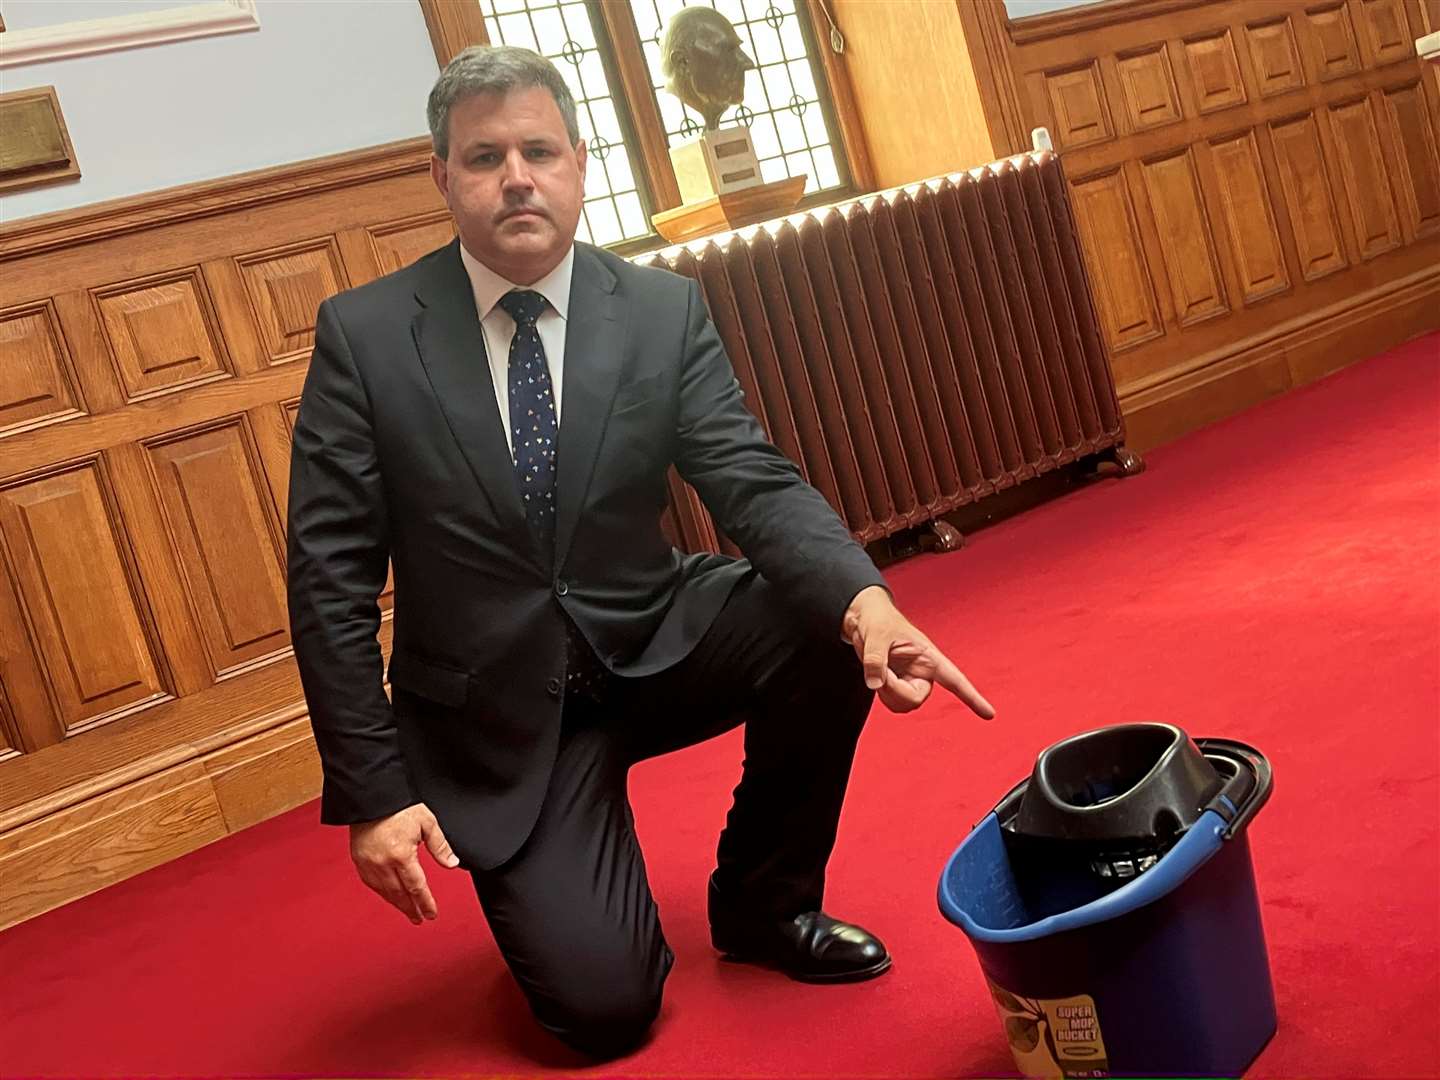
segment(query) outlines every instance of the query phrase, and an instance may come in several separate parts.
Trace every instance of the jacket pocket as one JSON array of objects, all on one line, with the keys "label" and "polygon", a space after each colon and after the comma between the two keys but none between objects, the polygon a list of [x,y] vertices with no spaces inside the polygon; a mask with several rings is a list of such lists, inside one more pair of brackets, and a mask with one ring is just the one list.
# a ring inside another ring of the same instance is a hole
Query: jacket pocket
[{"label": "jacket pocket", "polygon": [[466,672],[437,665],[397,650],[391,655],[388,676],[392,686],[439,704],[458,708],[465,704],[468,696],[469,676]]}]

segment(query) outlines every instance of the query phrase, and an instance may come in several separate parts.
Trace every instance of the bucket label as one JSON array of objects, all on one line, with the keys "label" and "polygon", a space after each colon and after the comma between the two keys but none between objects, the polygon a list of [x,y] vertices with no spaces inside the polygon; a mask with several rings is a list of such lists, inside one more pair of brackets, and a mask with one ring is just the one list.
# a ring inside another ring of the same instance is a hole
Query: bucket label
[{"label": "bucket label", "polygon": [[1026,1077],[1042,1080],[1087,1080],[1109,1077],[1109,1067],[1094,1000],[1088,994],[1056,999],[1029,998],[1009,992],[987,979],[1018,1068]]}]

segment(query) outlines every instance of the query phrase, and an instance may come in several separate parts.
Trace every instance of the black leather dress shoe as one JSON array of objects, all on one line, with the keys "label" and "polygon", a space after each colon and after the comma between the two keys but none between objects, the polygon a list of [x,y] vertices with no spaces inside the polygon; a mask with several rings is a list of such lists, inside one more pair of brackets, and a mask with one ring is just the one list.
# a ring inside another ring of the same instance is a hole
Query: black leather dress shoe
[{"label": "black leather dress shoe", "polygon": [[882,942],[863,928],[836,920],[822,911],[803,913],[790,920],[764,924],[747,923],[726,916],[722,909],[712,880],[710,912],[712,943],[729,960],[773,966],[796,980],[817,983],[837,983],[862,981],[881,975],[891,967],[891,958]]}]

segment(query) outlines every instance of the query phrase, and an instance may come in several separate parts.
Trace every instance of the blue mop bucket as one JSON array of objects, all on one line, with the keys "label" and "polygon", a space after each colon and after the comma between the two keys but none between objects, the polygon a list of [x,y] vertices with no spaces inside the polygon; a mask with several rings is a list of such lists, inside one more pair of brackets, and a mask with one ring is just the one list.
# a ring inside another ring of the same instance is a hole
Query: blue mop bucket
[{"label": "blue mop bucket", "polygon": [[978,956],[1019,1070],[1026,1076],[1080,1078],[1119,1076],[1240,1076],[1272,1037],[1277,1023],[1269,965],[1245,827],[1270,796],[1272,777],[1268,761],[1253,748],[1221,738],[1193,741],[1177,726],[1147,723],[1112,726],[1064,740],[1040,754],[1030,778],[1017,786],[976,826],[948,861],[939,885],[939,907],[946,918],[964,931]]}]

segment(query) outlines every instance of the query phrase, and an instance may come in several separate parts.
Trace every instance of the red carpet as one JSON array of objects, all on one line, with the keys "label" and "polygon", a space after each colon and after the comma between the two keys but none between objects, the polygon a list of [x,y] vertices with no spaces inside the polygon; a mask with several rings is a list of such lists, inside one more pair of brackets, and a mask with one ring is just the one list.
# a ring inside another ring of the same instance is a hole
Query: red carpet
[{"label": "red carpet", "polygon": [[1092,486],[979,534],[964,553],[907,560],[889,573],[904,609],[959,661],[1001,712],[989,725],[944,700],[907,719],[877,711],[865,736],[834,862],[829,907],[880,932],[897,957],[893,973],[869,985],[815,988],[716,960],[705,939],[704,884],[739,757],[734,735],[637,770],[632,788],[666,929],[678,957],[656,1039],[618,1065],[586,1070],[534,1030],[489,938],[466,876],[428,865],[441,919],[416,929],[363,888],[350,871],[343,832],[320,828],[312,804],[0,935],[0,1075],[582,1075],[600,1077],[964,1077],[1013,1075],[1013,1067],[968,944],[938,913],[934,891],[943,862],[971,826],[1054,739],[1101,723],[1154,719],[1254,743],[1273,761],[1277,792],[1251,833],[1281,1016],[1280,1032],[1250,1074],[1257,1077],[1436,1077],[1440,1061],[1440,841],[1440,740],[1440,336],[1433,335],[1152,453],[1144,476]]}]

